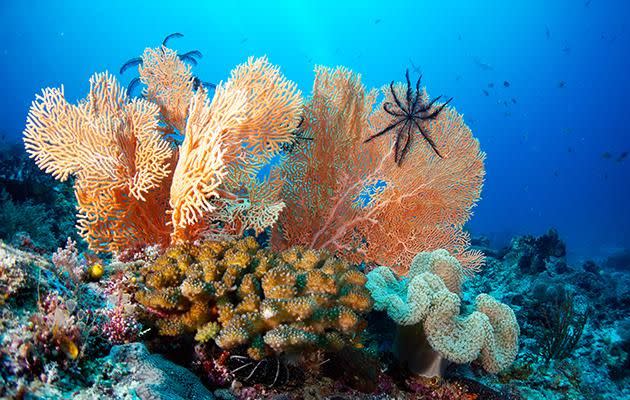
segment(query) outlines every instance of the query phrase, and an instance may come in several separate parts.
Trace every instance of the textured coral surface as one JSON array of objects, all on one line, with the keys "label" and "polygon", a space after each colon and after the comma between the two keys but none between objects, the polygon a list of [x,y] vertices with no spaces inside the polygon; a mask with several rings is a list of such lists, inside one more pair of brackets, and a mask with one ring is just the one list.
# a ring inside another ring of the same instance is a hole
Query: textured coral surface
[{"label": "textured coral surface", "polygon": [[231,349],[246,345],[249,357],[259,359],[271,353],[295,352],[300,349],[317,348],[339,349],[348,344],[358,343],[364,322],[360,316],[371,309],[372,301],[365,287],[366,277],[350,264],[325,252],[309,250],[297,247],[276,253],[260,248],[252,237],[232,242],[205,242],[195,246],[187,245],[172,247],[153,263],[142,268],[140,272],[144,285],[136,294],[136,298],[145,308],[147,318],[153,322],[161,335],[173,336],[185,333],[194,333],[198,341],[205,342],[213,338],[221,348]]}]

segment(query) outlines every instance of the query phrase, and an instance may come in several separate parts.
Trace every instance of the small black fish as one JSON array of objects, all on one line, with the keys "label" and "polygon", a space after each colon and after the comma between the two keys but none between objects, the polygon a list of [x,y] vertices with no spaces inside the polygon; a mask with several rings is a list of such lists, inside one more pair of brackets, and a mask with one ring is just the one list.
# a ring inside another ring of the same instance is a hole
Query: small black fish
[{"label": "small black fish", "polygon": [[487,84],[488,88],[493,88],[494,87],[494,83],[491,82]]},{"label": "small black fish", "polygon": [[571,52],[571,48],[569,46],[565,46],[562,48],[562,52],[565,54],[570,54]]},{"label": "small black fish", "polygon": [[489,71],[494,69],[491,65],[482,61],[477,57],[476,56],[473,60],[476,65],[483,70]]},{"label": "small black fish", "polygon": [[461,81],[462,77],[461,75],[457,75],[455,79],[457,80],[455,81]]},{"label": "small black fish", "polygon": [[602,153],[601,157],[604,159],[610,159],[612,158],[612,154],[609,152],[606,152]]},{"label": "small black fish", "polygon": [[510,82],[506,80],[506,81],[503,82],[503,86],[507,88],[510,87]]},{"label": "small black fish", "polygon": [[240,42],[240,44],[242,44],[248,41],[248,40],[247,36],[246,38],[243,38]]},{"label": "small black fish", "polygon": [[629,153],[628,151],[623,151],[618,157],[616,161],[619,162],[620,162],[626,159]]},{"label": "small black fish", "polygon": [[184,36],[184,35],[178,32],[174,32],[176,33],[168,34],[170,35],[166,36],[162,43],[162,46],[166,47],[169,40],[173,38],[180,38]]},{"label": "small black fish", "polygon": [[482,89],[483,92],[485,96],[489,96],[490,95],[488,91],[484,89]]},{"label": "small black fish", "polygon": [[566,82],[562,80],[558,82],[557,87],[560,88],[564,88],[566,86]]},{"label": "small black fish", "polygon": [[567,150],[569,153],[572,153],[573,151],[572,147],[568,147]]},{"label": "small black fish", "polygon": [[546,39],[549,40],[550,38],[550,31],[548,26],[545,26],[545,31]]},{"label": "small black fish", "polygon": [[559,176],[559,173],[556,169],[554,172],[554,176],[557,177]]},{"label": "small black fish", "polygon": [[381,21],[381,19],[375,19],[374,22],[375,25],[380,23]]},{"label": "small black fish", "polygon": [[587,8],[590,6],[592,0],[588,0],[584,3],[584,7]]},{"label": "small black fish", "polygon": [[511,100],[513,104],[516,104],[517,102],[518,101],[514,98],[511,99]]}]

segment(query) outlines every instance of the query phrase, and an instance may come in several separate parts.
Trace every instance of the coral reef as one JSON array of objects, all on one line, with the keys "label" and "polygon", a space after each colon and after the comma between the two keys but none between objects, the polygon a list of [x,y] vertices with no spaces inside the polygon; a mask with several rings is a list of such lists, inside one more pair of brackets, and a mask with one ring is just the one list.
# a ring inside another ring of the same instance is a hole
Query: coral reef
[{"label": "coral reef", "polygon": [[113,347],[108,356],[98,361],[101,366],[93,379],[92,386],[81,391],[72,397],[78,400],[102,398],[119,399],[128,398],[133,394],[134,398],[145,399],[182,399],[211,400],[216,399],[213,395],[192,372],[165,359],[159,355],[151,354],[142,343],[134,343]]},{"label": "coral reef", "polygon": [[423,331],[432,348],[449,360],[458,363],[467,363],[478,359],[488,372],[496,373],[508,367],[515,359],[518,349],[519,327],[513,311],[506,305],[485,294],[480,294],[475,300],[475,311],[465,317],[460,317],[461,300],[459,296],[464,275],[463,269],[457,259],[444,250],[437,250],[430,253],[420,253],[414,258],[407,277],[399,281],[388,267],[378,267],[369,273],[367,287],[370,291],[375,302],[374,307],[378,310],[386,310],[389,316],[400,325],[413,325],[422,323]]},{"label": "coral reef", "polygon": [[17,145],[2,148],[0,158],[0,239],[22,248],[30,247],[41,253],[53,250],[62,244],[69,237],[76,238],[75,221],[74,215],[75,209],[75,202],[72,193],[72,185],[67,182],[63,183],[56,182],[53,178],[43,172],[29,159],[22,146]]},{"label": "coral reef", "polygon": [[[496,377],[489,376],[474,368],[459,366],[455,372],[499,389],[509,389],[515,398],[576,399],[618,399],[630,396],[628,368],[623,369],[629,362],[627,323],[627,311],[630,306],[630,279],[627,274],[601,266],[590,260],[583,263],[570,263],[564,256],[566,247],[555,231],[536,237],[528,235],[514,238],[506,249],[485,249],[488,265],[476,278],[464,282],[463,303],[474,302],[469,293],[486,292],[503,299],[512,306],[521,328],[520,347],[515,363]],[[549,358],[544,343],[555,345],[571,344],[561,356]],[[522,259],[539,260],[534,263],[523,263]],[[572,328],[582,336],[572,336]],[[588,311],[588,320],[583,320],[584,313]],[[562,309],[571,306],[571,311]],[[553,320],[559,323],[550,325]]]},{"label": "coral reef", "polygon": [[143,267],[140,271],[142,285],[135,298],[144,308],[147,319],[153,322],[161,335],[173,336],[193,332],[197,341],[206,342],[213,339],[219,347],[227,350],[248,345],[247,354],[254,359],[260,359],[274,353],[295,352],[310,348],[326,348],[332,350],[359,343],[360,333],[364,323],[360,316],[371,309],[371,299],[364,285],[366,277],[347,262],[330,256],[326,252],[292,248],[277,254],[260,248],[252,237],[232,242],[205,242],[195,246],[182,245],[171,248],[153,263]]}]

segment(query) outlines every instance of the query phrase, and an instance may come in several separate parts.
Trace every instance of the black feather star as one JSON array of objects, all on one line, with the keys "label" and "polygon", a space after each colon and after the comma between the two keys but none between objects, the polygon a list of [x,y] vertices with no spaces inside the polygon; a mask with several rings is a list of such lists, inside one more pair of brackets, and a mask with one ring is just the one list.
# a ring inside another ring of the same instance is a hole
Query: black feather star
[{"label": "black feather star", "polygon": [[405,156],[409,150],[413,134],[419,132],[431,147],[438,157],[443,158],[425,126],[425,121],[431,120],[435,119],[444,108],[448,105],[452,98],[449,99],[438,107],[433,109],[434,104],[443,96],[439,96],[428,103],[423,102],[420,90],[420,84],[422,76],[419,77],[415,86],[415,91],[411,86],[408,69],[406,75],[407,88],[406,89],[406,95],[403,99],[399,99],[394,87],[393,80],[390,85],[390,91],[395,103],[387,102],[383,103],[383,110],[394,117],[394,121],[384,129],[369,137],[364,143],[366,143],[391,131],[396,134],[395,147],[395,162],[400,166]]},{"label": "black feather star", "polygon": [[179,59],[183,61],[184,62],[188,62],[195,66],[199,63],[198,62],[197,58],[202,58],[203,56],[201,52],[197,50],[193,50],[180,55],[178,55]]},{"label": "black feather star", "polygon": [[120,72],[118,73],[122,74],[127,70],[132,67],[136,66],[141,65],[143,61],[141,57],[137,57],[129,60],[120,68]]},{"label": "black feather star", "polygon": [[175,38],[180,38],[184,36],[184,35],[178,32],[176,32],[166,36],[162,43],[162,46],[167,47],[167,44],[170,39]]},{"label": "black feather star", "polygon": [[[192,50],[177,56],[183,62],[187,62],[194,66],[198,66],[198,59],[201,59],[203,56],[201,52],[197,50]],[[140,57],[136,57],[127,61],[120,69],[119,73],[122,75],[130,68],[139,66],[143,64],[143,59]],[[210,82],[202,81],[197,77],[193,75],[193,89],[198,90],[201,86],[208,90],[216,88],[215,84]],[[127,95],[132,96],[133,92],[141,82],[140,78],[136,77],[129,82],[127,89]],[[174,38],[180,38],[184,36],[182,33],[176,32],[165,37],[162,43],[162,52],[170,40]]]}]

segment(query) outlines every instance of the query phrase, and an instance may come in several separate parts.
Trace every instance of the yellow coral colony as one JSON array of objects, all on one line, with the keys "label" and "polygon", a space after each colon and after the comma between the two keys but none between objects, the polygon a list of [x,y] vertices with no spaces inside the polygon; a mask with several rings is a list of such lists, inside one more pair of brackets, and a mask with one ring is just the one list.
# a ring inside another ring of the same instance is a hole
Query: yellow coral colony
[{"label": "yellow coral colony", "polygon": [[[114,77],[108,74],[95,74],[90,81],[91,87],[87,98],[76,105],[68,104],[62,89],[49,88],[36,98],[29,111],[24,137],[26,149],[40,167],[62,181],[73,175],[78,203],[78,230],[92,249],[100,251],[117,251],[137,243],[165,244],[193,239],[203,234],[238,236],[250,228],[260,231],[274,222],[284,205],[279,197],[282,182],[277,174],[272,174],[267,182],[258,182],[256,175],[261,165],[276,154],[281,144],[293,141],[292,131],[297,126],[302,103],[301,94],[266,58],[251,59],[235,69],[227,83],[218,86],[211,102],[202,88],[194,92],[190,68],[179,59],[175,51],[163,47],[145,50],[140,70],[141,80],[146,86],[143,99],[129,99]],[[177,148],[166,135],[172,133],[184,134],[184,142]]]},{"label": "yellow coral colony", "polygon": [[238,241],[205,242],[197,246],[177,246],[170,249],[154,263],[140,270],[144,287],[136,293],[136,298],[145,308],[145,318],[156,326],[160,334],[173,336],[188,332],[195,333],[196,340],[203,342],[213,339],[221,348],[230,349],[246,344],[249,357],[259,359],[272,352],[279,353],[315,347],[338,349],[345,345],[358,343],[364,323],[360,316],[371,309],[372,301],[365,287],[366,277],[348,263],[333,257],[325,252],[294,247],[278,254],[260,248],[253,238],[249,237]]}]

